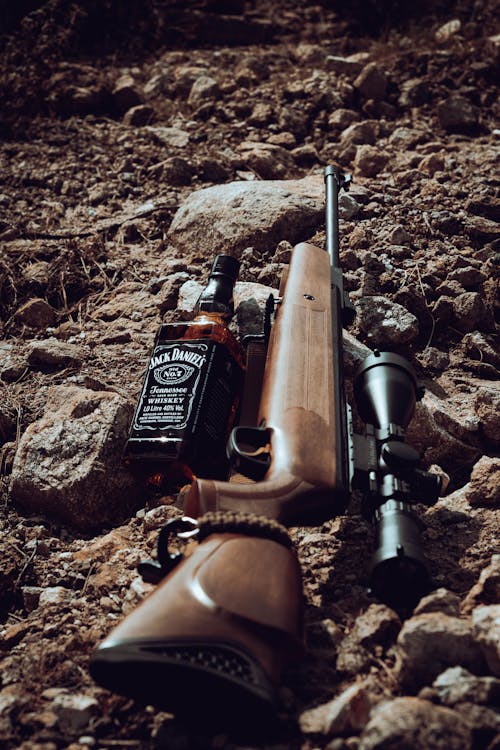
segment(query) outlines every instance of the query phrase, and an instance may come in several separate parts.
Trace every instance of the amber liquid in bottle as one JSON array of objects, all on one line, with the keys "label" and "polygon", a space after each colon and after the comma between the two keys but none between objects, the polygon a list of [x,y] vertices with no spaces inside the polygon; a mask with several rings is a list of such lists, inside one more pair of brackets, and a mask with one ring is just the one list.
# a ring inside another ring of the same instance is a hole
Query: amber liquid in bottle
[{"label": "amber liquid in bottle", "polygon": [[126,462],[153,484],[175,484],[195,476],[224,479],[228,472],[226,441],[238,407],[243,382],[244,360],[242,348],[228,327],[233,311],[233,290],[239,268],[239,262],[233,257],[221,255],[215,259],[208,283],[198,301],[193,321],[162,324],[157,335],[125,449]]}]

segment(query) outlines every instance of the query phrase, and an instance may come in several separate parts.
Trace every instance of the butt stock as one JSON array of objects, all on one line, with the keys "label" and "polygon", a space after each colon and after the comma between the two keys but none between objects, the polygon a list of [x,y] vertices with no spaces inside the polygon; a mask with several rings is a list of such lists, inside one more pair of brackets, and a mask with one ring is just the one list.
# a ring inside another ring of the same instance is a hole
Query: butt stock
[{"label": "butt stock", "polygon": [[258,419],[259,427],[248,430],[250,442],[255,434],[255,444],[246,447],[237,446],[241,457],[251,461],[258,443],[268,443],[261,449],[271,461],[268,468],[260,481],[243,483],[236,481],[223,482],[203,479],[194,480],[184,500],[184,510],[188,516],[197,517],[211,511],[236,511],[261,515],[277,520],[286,525],[318,523],[344,511],[348,501],[346,441],[336,440],[337,435],[345,433],[345,406],[342,400],[334,398],[335,382],[341,375],[333,369],[341,367],[341,353],[332,351],[337,337],[332,336],[332,295],[329,257],[325,251],[311,244],[301,243],[294,248],[285,286],[283,299],[279,305],[270,338]]}]

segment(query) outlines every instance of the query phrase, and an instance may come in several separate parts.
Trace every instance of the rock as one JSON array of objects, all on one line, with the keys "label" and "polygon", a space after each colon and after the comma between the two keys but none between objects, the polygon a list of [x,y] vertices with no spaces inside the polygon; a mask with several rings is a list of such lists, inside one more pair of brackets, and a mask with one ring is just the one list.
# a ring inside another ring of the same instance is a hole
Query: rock
[{"label": "rock", "polygon": [[123,465],[121,455],[131,416],[131,408],[120,395],[110,392],[94,391],[74,386],[56,386],[49,389],[45,413],[42,418],[30,425],[21,437],[14,461],[11,488],[13,502],[30,512],[47,514],[81,528],[95,528],[106,523],[115,523],[137,504],[140,491]]},{"label": "rock", "polygon": [[142,98],[138,88],[133,78],[127,74],[118,79],[112,92],[112,98],[114,107],[121,113],[124,113],[132,108],[142,104]]},{"label": "rock", "polygon": [[483,194],[484,195],[473,196],[468,199],[465,205],[465,210],[470,213],[490,219],[497,222],[500,222],[500,199],[498,196],[487,193]]},{"label": "rock", "polygon": [[159,144],[164,146],[171,147],[184,148],[189,143],[190,137],[189,133],[181,128],[175,127],[150,126],[146,128],[147,132],[151,133]]},{"label": "rock", "polygon": [[403,108],[412,107],[418,107],[427,102],[430,98],[428,82],[424,79],[420,78],[410,78],[401,82],[400,89],[400,94],[398,100],[399,106]]},{"label": "rock", "polygon": [[183,283],[189,281],[189,274],[181,271],[167,276],[158,293],[158,307],[161,313],[163,313],[167,310],[171,310],[176,309],[179,291]]},{"label": "rock", "polygon": [[500,715],[497,709],[479,705],[469,701],[465,701],[455,705],[454,710],[464,717],[472,732],[473,746],[476,748],[490,747],[489,743],[500,730]]},{"label": "rock", "polygon": [[56,320],[56,311],[52,308],[50,304],[43,299],[39,298],[34,298],[29,300],[19,307],[15,313],[15,317],[19,322],[23,323],[31,328],[42,329],[53,325]]},{"label": "rock", "polygon": [[419,332],[418,319],[399,304],[391,302],[387,297],[378,296],[368,296],[360,299],[356,302],[357,320],[360,329],[365,335],[369,345],[375,348],[387,346],[397,346],[410,343],[418,337]]},{"label": "rock", "polygon": [[42,590],[39,597],[39,606],[61,605],[69,602],[74,595],[70,589],[60,586],[55,586],[51,587],[48,587]]},{"label": "rock", "polygon": [[373,710],[370,720],[362,732],[358,750],[419,750],[472,750],[472,742],[470,729],[464,718],[451,709],[434,705],[428,701],[412,697],[402,697],[382,703]]},{"label": "rock", "polygon": [[483,456],[474,466],[467,489],[466,496],[469,503],[475,507],[500,507],[500,458],[494,457]]},{"label": "rock", "polygon": [[343,57],[332,55],[327,55],[325,63],[326,69],[333,72],[353,77],[359,75],[363,69],[363,63],[356,58],[356,56]]},{"label": "rock", "polygon": [[437,113],[440,126],[448,133],[463,133],[467,134],[475,131],[478,126],[478,113],[476,107],[466,98],[458,94],[453,94],[437,105]]},{"label": "rock", "polygon": [[443,171],[445,167],[445,162],[444,157],[438,154],[434,153],[426,156],[419,162],[418,167],[419,171],[424,172],[430,176],[433,176],[437,172]]},{"label": "rock", "polygon": [[286,149],[270,143],[265,143],[246,141],[239,145],[239,150],[246,165],[256,172],[263,180],[278,180],[284,178],[289,170],[293,169],[294,163],[293,155]]},{"label": "rock", "polygon": [[192,164],[186,159],[180,156],[173,156],[166,159],[162,164],[162,176],[165,182],[170,185],[175,186],[189,185],[191,182],[196,170]]},{"label": "rock", "polygon": [[440,703],[449,706],[465,701],[469,701],[476,704],[487,705],[487,704],[498,705],[500,698],[500,680],[489,676],[477,677],[464,668],[458,666],[449,668],[439,675],[435,680],[432,686],[435,690]]},{"label": "rock", "polygon": [[479,269],[472,266],[467,266],[458,268],[448,274],[447,279],[450,280],[456,280],[466,289],[474,288],[479,286],[487,279],[487,275],[485,274]]},{"label": "rock", "polygon": [[28,364],[34,368],[61,368],[75,366],[80,366],[82,362],[82,354],[81,347],[75,344],[60,341],[54,338],[50,338],[39,341],[34,341],[30,344],[28,352]]},{"label": "rock", "polygon": [[[276,297],[278,294],[277,290],[263,284],[252,282],[236,282],[233,295],[235,310],[246,300],[254,298],[263,310],[267,300],[270,295]],[[201,293],[204,287],[198,281],[190,280],[183,283],[179,291],[178,310],[186,312],[192,312]]]},{"label": "rock", "polygon": [[250,246],[259,251],[271,251],[279,241],[286,239],[293,244],[308,237],[322,219],[323,207],[320,181],[316,178],[306,178],[302,180],[284,181],[244,181],[206,188],[192,193],[176,213],[169,230],[169,239],[187,258],[203,237],[204,253],[211,254],[227,252],[237,254]]},{"label": "rock", "polygon": [[355,217],[361,211],[361,206],[353,196],[346,192],[342,192],[339,197],[339,216],[343,219],[347,221]]},{"label": "rock", "polygon": [[429,393],[426,403],[433,414],[435,420],[438,425],[443,427],[448,433],[468,443],[474,444],[478,442],[480,422],[479,418],[474,409],[472,403],[461,394],[444,399],[439,399]]},{"label": "rock", "polygon": [[366,65],[354,82],[354,86],[359,92],[363,98],[379,101],[384,99],[387,89],[388,81],[386,72],[382,69],[378,63],[372,62]]},{"label": "rock", "polygon": [[500,599],[500,555],[496,554],[492,556],[490,564],[482,570],[478,581],[471,589],[464,600],[462,606],[463,613],[470,613],[474,607],[480,604],[496,604]]},{"label": "rock", "polygon": [[448,353],[440,350],[435,347],[429,346],[420,354],[417,357],[423,367],[438,371],[446,369],[450,363],[450,358]]},{"label": "rock", "polygon": [[444,588],[439,588],[423,598],[421,600],[414,610],[414,616],[431,612],[440,612],[443,614],[454,617],[459,615],[460,598],[454,593]]},{"label": "rock", "polygon": [[250,125],[259,126],[264,126],[270,123],[274,118],[274,111],[272,106],[266,102],[257,102],[247,120]]},{"label": "rock", "polygon": [[463,337],[462,342],[466,355],[475,360],[479,359],[500,369],[500,354],[496,349],[484,335],[478,331],[474,331],[467,334]]},{"label": "rock", "polygon": [[96,716],[99,710],[99,703],[95,698],[82,694],[69,694],[62,693],[54,698],[52,705],[52,709],[57,717],[57,722],[60,729],[71,734],[81,733],[87,727],[94,716]]},{"label": "rock", "polygon": [[373,177],[383,170],[387,163],[389,158],[387,153],[374,146],[367,145],[363,145],[357,148],[354,164],[356,171],[366,177]]},{"label": "rock", "polygon": [[[482,453],[474,443],[474,436],[477,426],[477,417],[473,414],[473,420],[469,425],[473,431],[465,429],[467,424],[462,424],[459,418],[455,416],[451,409],[451,405],[444,400],[439,398],[427,390],[422,400],[417,403],[414,415],[408,427],[406,439],[418,450],[426,464],[437,464],[441,466],[448,472],[450,467],[465,466],[472,466]],[[450,433],[449,429],[464,435],[469,435],[470,444]],[[467,402],[464,398],[464,409],[468,411]]]},{"label": "rock", "polygon": [[500,388],[480,387],[474,399],[474,410],[480,421],[480,426],[484,436],[488,441],[496,445],[500,445]]},{"label": "rock", "polygon": [[297,165],[304,167],[309,167],[321,160],[316,149],[312,144],[307,144],[295,148],[290,152]]},{"label": "rock", "polygon": [[342,144],[349,145],[374,145],[375,143],[379,127],[378,123],[373,120],[352,123],[343,130],[340,137]]},{"label": "rock", "polygon": [[241,340],[247,335],[261,335],[264,329],[264,317],[261,308],[254,297],[241,302],[236,311],[238,327],[238,330]]},{"label": "rock", "polygon": [[216,80],[207,75],[201,75],[194,82],[189,93],[188,99],[188,103],[193,106],[197,106],[211,100],[217,99],[220,94],[219,86]]},{"label": "rock", "polygon": [[343,334],[344,362],[344,366],[347,374],[352,375],[364,359],[372,353],[371,349],[354,337],[354,336],[344,329]]},{"label": "rock", "polygon": [[477,607],[472,613],[473,634],[475,639],[484,655],[489,668],[495,676],[500,677],[500,604],[493,604],[495,605]]},{"label": "rock", "polygon": [[461,29],[461,21],[458,19],[452,19],[441,26],[436,30],[434,36],[437,42],[442,43],[448,42],[452,37],[459,33]]},{"label": "rock", "polygon": [[123,118],[123,123],[126,125],[138,127],[148,125],[152,120],[154,116],[154,111],[152,107],[148,105],[138,105],[128,109]]},{"label": "rock", "polygon": [[356,733],[363,729],[368,720],[370,712],[370,702],[369,695],[363,684],[355,684],[345,690],[332,701],[308,710],[302,713],[299,718],[299,724],[302,732],[326,735]]},{"label": "rock", "polygon": [[482,295],[477,292],[464,292],[456,297],[453,301],[453,312],[455,325],[463,332],[470,332],[478,328],[481,328],[488,325],[488,313]]},{"label": "rock", "polygon": [[397,614],[392,609],[385,605],[381,604],[371,604],[366,611],[357,617],[353,632],[357,641],[366,648],[371,648],[376,645],[382,645],[385,647],[394,642],[401,628],[401,622]]},{"label": "rock", "polygon": [[473,672],[480,672],[484,667],[484,660],[480,649],[472,632],[472,627],[468,621],[437,612],[430,612],[413,617],[405,622],[398,636],[397,644],[401,659],[400,678],[404,686],[410,690],[431,684],[440,672],[451,666],[462,666]]}]

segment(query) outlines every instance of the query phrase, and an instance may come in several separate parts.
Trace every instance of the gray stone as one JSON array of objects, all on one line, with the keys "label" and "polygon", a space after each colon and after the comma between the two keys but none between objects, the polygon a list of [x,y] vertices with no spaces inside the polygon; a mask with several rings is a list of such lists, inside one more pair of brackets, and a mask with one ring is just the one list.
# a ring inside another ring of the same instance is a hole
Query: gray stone
[{"label": "gray stone", "polygon": [[146,130],[151,133],[160,145],[170,147],[172,146],[180,148],[184,148],[189,142],[190,137],[188,132],[177,127],[148,126]]},{"label": "gray stone", "polygon": [[188,99],[188,103],[192,105],[198,105],[210,100],[218,98],[220,91],[217,81],[211,77],[206,75],[202,75],[195,80],[191,88]]},{"label": "gray stone", "polygon": [[154,114],[154,111],[152,107],[148,105],[137,105],[127,110],[123,118],[123,121],[125,125],[140,127],[149,124],[153,118]]},{"label": "gray stone", "polygon": [[464,719],[456,712],[448,708],[436,706],[427,701],[412,697],[402,697],[382,703],[374,709],[371,717],[360,738],[359,750],[430,750],[472,750],[472,741],[470,728]]},{"label": "gray stone", "polygon": [[326,58],[326,69],[334,72],[338,74],[344,74],[348,76],[357,76],[363,70],[363,63],[355,58],[351,57],[346,57],[348,58],[332,55],[328,55]]},{"label": "gray stone", "polygon": [[407,344],[415,340],[420,332],[417,318],[403,307],[382,296],[376,295],[361,298],[356,304],[356,308],[358,316],[357,321],[361,331],[365,334],[370,346],[379,347]]},{"label": "gray stone", "polygon": [[338,696],[329,702],[303,712],[299,718],[299,724],[302,732],[327,735],[358,732],[363,729],[369,719],[370,709],[370,702],[369,695],[363,684],[354,684],[345,690]]},{"label": "gray stone", "polygon": [[81,528],[95,528],[106,523],[115,523],[136,505],[140,496],[140,491],[123,465],[122,456],[123,445],[127,436],[131,412],[130,406],[120,395],[110,392],[99,392],[73,386],[56,386],[49,389],[45,412],[41,418],[29,426],[22,436],[14,460],[11,489],[13,503],[31,512],[46,514]]},{"label": "gray stone", "polygon": [[447,403],[427,390],[422,400],[417,403],[414,415],[408,427],[407,434],[407,440],[418,450],[426,464],[438,464],[448,471],[450,467],[465,466],[472,466],[482,453],[477,446],[466,442],[448,431],[448,427],[451,425],[458,430],[463,429],[459,422],[451,419],[445,422],[445,417],[436,417],[436,411],[443,415],[447,408]]},{"label": "gray stone", "polygon": [[418,356],[418,360],[424,367],[438,371],[446,369],[450,363],[450,358],[447,352],[440,350],[435,347],[429,346]]},{"label": "gray stone", "polygon": [[448,667],[460,665],[475,673],[484,668],[484,660],[478,644],[473,636],[471,624],[467,621],[437,612],[431,612],[415,616],[405,622],[399,634],[397,643],[401,659],[400,678],[404,686],[410,689],[420,688],[425,685],[430,685],[440,672]]},{"label": "gray stone", "polygon": [[196,251],[202,237],[204,252],[208,255],[223,251],[238,254],[251,245],[258,251],[272,252],[279,241],[286,239],[293,244],[306,239],[322,220],[323,210],[322,185],[319,179],[311,177],[302,180],[284,181],[269,181],[233,182],[226,185],[209,187],[192,193],[177,212],[169,229],[169,239],[187,257]]},{"label": "gray stone", "polygon": [[376,645],[388,646],[394,642],[401,628],[401,622],[397,614],[392,609],[385,605],[381,604],[371,604],[367,610],[357,617],[353,631],[354,636],[358,642],[366,648],[370,648]]},{"label": "gray stone", "polygon": [[343,334],[344,364],[345,370],[348,375],[352,375],[364,359],[372,353],[371,349],[354,337],[354,336],[344,329]]},{"label": "gray stone", "polygon": [[487,321],[488,316],[483,297],[479,292],[464,292],[456,297],[453,302],[453,309],[455,325],[463,332],[470,332],[478,328],[482,328]]},{"label": "gray stone", "polygon": [[361,206],[356,200],[353,196],[346,192],[342,192],[339,197],[339,214],[342,219],[349,220],[353,218],[358,214],[361,209]]},{"label": "gray stone", "polygon": [[475,507],[500,507],[500,458],[495,457],[483,456],[474,466],[469,483],[467,487],[466,497],[470,504]]},{"label": "gray stone", "polygon": [[484,655],[489,668],[495,676],[500,677],[500,604],[493,604],[495,605],[477,607],[472,613],[473,633],[475,639]]},{"label": "gray stone", "polygon": [[465,669],[459,666],[448,668],[435,679],[433,686],[441,703],[452,707],[459,702],[466,701],[483,705],[491,704],[498,705],[500,698],[500,680],[490,676],[475,676]]},{"label": "gray stone", "polygon": [[414,611],[414,615],[418,615],[431,612],[439,612],[451,616],[458,616],[460,609],[460,598],[454,593],[444,588],[439,588],[420,600]]},{"label": "gray stone", "polygon": [[28,355],[28,364],[35,368],[41,367],[60,368],[74,366],[80,366],[82,362],[82,352],[81,347],[75,344],[60,341],[54,337],[39,341],[35,341],[30,344]]},{"label": "gray stone", "polygon": [[478,124],[478,112],[476,107],[466,98],[458,94],[453,94],[437,105],[437,113],[440,126],[449,133],[469,133],[477,128]]},{"label": "gray stone", "polygon": [[67,694],[63,693],[55,697],[51,705],[52,709],[56,715],[59,728],[72,734],[80,733],[87,727],[92,719],[99,712],[99,703],[95,698],[82,694]]}]

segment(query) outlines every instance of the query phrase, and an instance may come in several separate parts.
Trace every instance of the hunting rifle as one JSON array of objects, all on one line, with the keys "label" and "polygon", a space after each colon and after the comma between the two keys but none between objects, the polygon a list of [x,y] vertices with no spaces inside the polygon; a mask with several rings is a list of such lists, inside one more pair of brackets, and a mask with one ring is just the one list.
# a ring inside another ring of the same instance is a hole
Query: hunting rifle
[{"label": "hunting rifle", "polygon": [[[339,191],[348,187],[350,177],[330,166],[325,169],[327,252],[307,242],[295,246],[288,271],[282,279],[279,304],[271,330],[256,425],[238,425],[231,433],[228,449],[235,470],[249,478],[246,482],[195,478],[184,500],[185,517],[170,521],[159,534],[157,561],[141,565],[145,579],[159,582],[154,591],[110,633],[93,655],[90,668],[95,680],[108,688],[183,717],[195,714],[207,725],[236,732],[260,730],[274,723],[277,711],[277,688],[283,668],[303,654],[302,623],[303,599],[300,569],[286,526],[318,524],[345,511],[353,490],[361,490],[363,513],[374,525],[375,546],[369,569],[370,586],[376,596],[399,611],[410,610],[429,587],[429,576],[420,538],[421,522],[413,510],[414,503],[434,504],[440,492],[441,478],[419,468],[419,454],[405,442],[405,431],[422,392],[410,363],[396,353],[374,351],[359,366],[353,381],[357,411],[365,425],[363,434],[353,434],[351,412],[344,394],[342,327],[353,319],[353,310],[344,291],[339,259]],[[170,551],[170,541],[176,537],[198,541],[188,555]]]}]

